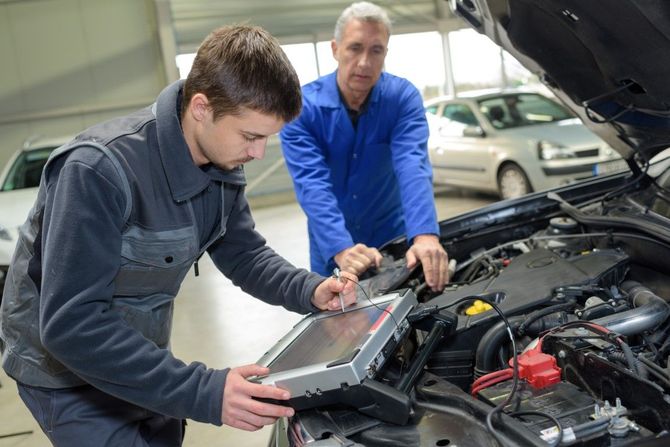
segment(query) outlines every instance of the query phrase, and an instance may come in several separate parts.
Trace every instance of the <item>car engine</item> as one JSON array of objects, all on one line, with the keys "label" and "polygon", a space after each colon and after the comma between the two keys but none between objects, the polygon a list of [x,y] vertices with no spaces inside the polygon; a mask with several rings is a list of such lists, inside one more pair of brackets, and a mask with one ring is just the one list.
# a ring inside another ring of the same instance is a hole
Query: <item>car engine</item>
[{"label": "car engine", "polygon": [[[384,264],[375,275],[361,281],[361,299],[395,289],[412,288],[426,313],[448,312],[458,323],[432,347],[413,392],[414,410],[410,423],[402,426],[381,422],[345,409],[327,408],[300,413],[293,421],[293,445],[438,446],[557,445],[604,446],[665,444],[642,444],[643,440],[666,435],[670,429],[670,305],[665,299],[670,297],[670,247],[638,213],[645,198],[587,202],[578,209],[549,194],[560,206],[553,212],[526,219],[490,219],[476,231],[464,231],[481,217],[471,215],[444,228],[453,274],[444,292],[434,293],[426,286],[420,269],[407,270],[402,254],[406,248],[401,241],[386,247]],[[412,357],[420,354],[428,334],[418,326],[378,379],[394,386]]]}]

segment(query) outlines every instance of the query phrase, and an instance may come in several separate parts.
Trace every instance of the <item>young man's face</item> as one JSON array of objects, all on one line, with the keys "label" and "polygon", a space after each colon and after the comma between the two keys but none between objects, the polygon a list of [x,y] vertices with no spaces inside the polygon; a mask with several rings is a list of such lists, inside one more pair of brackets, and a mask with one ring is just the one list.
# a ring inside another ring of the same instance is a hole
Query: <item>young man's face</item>
[{"label": "young man's face", "polygon": [[387,31],[382,23],[364,21],[353,19],[346,24],[343,30],[340,42],[330,41],[334,57],[338,62],[337,82],[340,89],[346,97],[352,95],[367,95],[380,77],[387,51],[389,36]]},{"label": "young man's face", "polygon": [[195,163],[200,166],[209,163],[223,169],[230,170],[251,160],[263,158],[268,137],[279,132],[285,123],[274,115],[268,115],[249,109],[243,109],[240,114],[235,116],[227,115],[214,120],[211,110],[207,108],[202,117],[198,121],[191,140],[187,139]]}]

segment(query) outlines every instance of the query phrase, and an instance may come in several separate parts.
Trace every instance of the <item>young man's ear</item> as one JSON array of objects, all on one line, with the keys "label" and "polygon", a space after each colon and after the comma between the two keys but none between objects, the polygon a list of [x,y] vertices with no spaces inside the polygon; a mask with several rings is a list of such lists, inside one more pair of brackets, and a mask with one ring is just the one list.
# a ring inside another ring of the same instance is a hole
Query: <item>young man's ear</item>
[{"label": "young man's ear", "polygon": [[210,112],[209,102],[206,96],[202,93],[196,93],[191,99],[190,104],[188,109],[196,121],[202,121],[207,117]]}]

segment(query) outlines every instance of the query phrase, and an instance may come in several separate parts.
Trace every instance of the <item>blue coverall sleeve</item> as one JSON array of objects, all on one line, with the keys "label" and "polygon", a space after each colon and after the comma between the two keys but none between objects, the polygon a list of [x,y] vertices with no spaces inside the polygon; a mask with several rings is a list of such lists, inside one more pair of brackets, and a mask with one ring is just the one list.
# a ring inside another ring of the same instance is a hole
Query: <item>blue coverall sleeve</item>
[{"label": "blue coverall sleeve", "polygon": [[311,225],[319,229],[310,235],[325,259],[330,259],[341,251],[354,245],[353,240],[345,225],[345,219],[339,208],[338,201],[333,191],[330,168],[327,163],[325,150],[315,136],[317,126],[321,124],[316,112],[310,104],[305,104],[301,116],[297,119],[285,126],[280,135],[283,153],[285,158],[287,167],[293,179],[297,198],[308,218]]},{"label": "blue coverall sleeve", "polygon": [[395,174],[399,184],[406,229],[407,240],[411,242],[414,237],[421,234],[439,234],[439,230],[435,208],[432,183],[432,172],[427,151],[428,127],[421,97],[416,88],[410,85],[402,91],[398,100],[398,120],[392,131],[391,142],[391,149]]}]

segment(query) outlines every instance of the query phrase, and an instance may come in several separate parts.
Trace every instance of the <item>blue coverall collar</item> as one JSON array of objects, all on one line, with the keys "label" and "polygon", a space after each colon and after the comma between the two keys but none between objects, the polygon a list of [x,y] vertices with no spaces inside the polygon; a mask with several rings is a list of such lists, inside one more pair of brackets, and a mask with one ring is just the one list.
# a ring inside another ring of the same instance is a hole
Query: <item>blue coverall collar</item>
[{"label": "blue coverall collar", "polygon": [[164,89],[159,95],[152,109],[156,117],[158,144],[160,156],[172,196],[174,201],[183,201],[191,198],[205,189],[213,180],[240,185],[246,184],[243,166],[227,171],[211,166],[200,168],[194,163],[184,137],[179,118],[179,102],[184,81],[176,81]]}]

